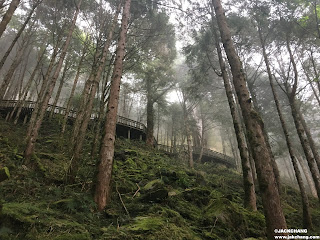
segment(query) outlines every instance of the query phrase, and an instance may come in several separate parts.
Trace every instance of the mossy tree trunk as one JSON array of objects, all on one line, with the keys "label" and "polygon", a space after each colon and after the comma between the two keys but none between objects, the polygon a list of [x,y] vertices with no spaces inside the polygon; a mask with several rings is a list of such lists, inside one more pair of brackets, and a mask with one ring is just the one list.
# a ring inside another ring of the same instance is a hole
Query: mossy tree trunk
[{"label": "mossy tree trunk", "polygon": [[111,184],[114,153],[115,134],[116,128],[117,115],[119,100],[120,86],[123,68],[123,60],[125,55],[126,37],[128,27],[128,23],[130,15],[130,10],[131,0],[126,0],[124,5],[122,18],[121,29],[118,44],[115,63],[110,89],[110,94],[108,103],[104,129],[104,135],[100,152],[100,162],[98,167],[98,171],[96,184],[95,195],[94,199],[98,206],[98,210],[102,211],[106,206],[111,194]]},{"label": "mossy tree trunk", "polygon": [[274,239],[274,229],[286,229],[287,227],[280,201],[280,197],[272,165],[272,161],[266,142],[267,140],[264,135],[264,125],[262,120],[258,113],[254,110],[251,102],[247,84],[240,59],[236,52],[231,36],[220,0],[212,0],[215,11],[222,40],[232,72],[234,86],[238,97],[248,136],[256,166],[258,178],[266,220],[267,228],[267,235],[269,240]]}]

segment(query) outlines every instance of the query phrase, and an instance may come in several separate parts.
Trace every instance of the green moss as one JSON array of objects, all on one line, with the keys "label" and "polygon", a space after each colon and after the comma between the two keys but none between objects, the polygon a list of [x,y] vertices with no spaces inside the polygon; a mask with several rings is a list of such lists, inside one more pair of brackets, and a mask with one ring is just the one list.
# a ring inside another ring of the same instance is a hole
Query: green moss
[{"label": "green moss", "polygon": [[128,229],[131,231],[139,231],[137,232],[144,231],[154,231],[159,229],[165,225],[165,221],[161,218],[157,217],[153,217],[145,216],[147,217],[140,216],[142,217],[137,217],[134,219],[134,223],[129,226]]},{"label": "green moss", "polygon": [[88,233],[83,233],[79,234],[80,233],[76,234],[66,234],[53,238],[53,240],[90,240],[92,239],[89,235]]}]

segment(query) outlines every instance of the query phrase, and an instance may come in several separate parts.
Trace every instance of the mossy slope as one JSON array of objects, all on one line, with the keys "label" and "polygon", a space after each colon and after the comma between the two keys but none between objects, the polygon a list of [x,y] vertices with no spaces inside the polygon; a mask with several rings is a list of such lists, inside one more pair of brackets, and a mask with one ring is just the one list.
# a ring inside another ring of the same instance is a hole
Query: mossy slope
[{"label": "mossy slope", "polygon": [[[1,183],[0,197],[2,204],[0,219],[0,239],[39,239],[58,240],[107,239],[122,240],[157,239],[161,240],[198,239],[243,239],[248,238],[265,239],[264,218],[261,212],[250,212],[242,207],[242,185],[241,176],[234,171],[215,164],[196,165],[195,170],[188,169],[182,160],[167,156],[165,153],[146,148],[143,142],[132,142],[122,139],[117,139],[113,177],[113,193],[111,202],[103,213],[98,213],[92,195],[94,187],[95,159],[89,156],[90,145],[85,146],[81,166],[76,183],[70,185],[64,184],[65,172],[69,163],[68,152],[68,139],[59,138],[58,131],[54,131],[54,122],[48,123],[49,132],[43,131],[37,147],[35,167],[25,166],[22,160],[23,143],[22,138],[25,127],[21,126],[15,127],[1,120],[0,144],[0,167],[9,167],[11,178]],[[286,192],[290,198],[285,197],[285,210],[292,228],[300,228],[301,210],[299,210],[299,195],[291,189]],[[320,211],[314,210],[314,221],[319,222]]]}]

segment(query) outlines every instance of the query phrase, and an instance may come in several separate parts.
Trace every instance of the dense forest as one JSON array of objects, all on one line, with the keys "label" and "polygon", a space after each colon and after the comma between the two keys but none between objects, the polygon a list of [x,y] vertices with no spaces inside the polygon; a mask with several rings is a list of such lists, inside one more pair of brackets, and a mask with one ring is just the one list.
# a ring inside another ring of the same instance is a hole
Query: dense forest
[{"label": "dense forest", "polygon": [[294,239],[299,236],[305,239],[320,239],[320,50],[320,0],[72,0],[0,0],[0,239],[269,239]]}]

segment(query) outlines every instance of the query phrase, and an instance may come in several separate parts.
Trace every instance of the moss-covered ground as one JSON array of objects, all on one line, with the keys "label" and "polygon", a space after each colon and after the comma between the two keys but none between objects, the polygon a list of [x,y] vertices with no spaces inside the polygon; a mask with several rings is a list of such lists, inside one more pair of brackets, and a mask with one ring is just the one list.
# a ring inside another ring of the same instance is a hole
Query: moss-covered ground
[{"label": "moss-covered ground", "polygon": [[[188,168],[184,160],[146,147],[144,143],[122,139],[117,140],[112,184],[113,192],[112,199],[103,213],[97,212],[93,198],[94,180],[97,157],[90,157],[90,135],[88,137],[76,183],[72,184],[65,184],[65,174],[70,160],[68,135],[62,139],[59,135],[57,120],[45,123],[38,142],[32,166],[23,165],[24,138],[26,127],[21,125],[15,126],[0,119],[0,168],[7,167],[10,172],[10,178],[0,183],[0,239],[47,240],[84,240],[91,239],[136,240],[223,239],[265,239],[265,222],[259,198],[259,212],[250,212],[242,207],[243,196],[241,175],[234,170],[212,163],[196,164],[194,171]],[[302,228],[301,206],[298,192],[287,186],[282,193],[284,211],[290,228]],[[315,200],[311,200],[314,225],[315,229],[307,234],[320,233],[320,214],[319,205]]]}]

